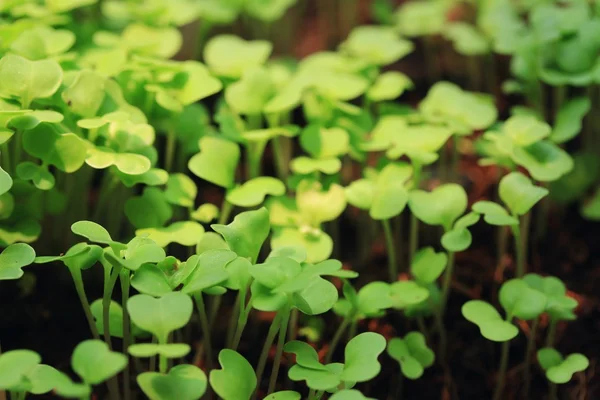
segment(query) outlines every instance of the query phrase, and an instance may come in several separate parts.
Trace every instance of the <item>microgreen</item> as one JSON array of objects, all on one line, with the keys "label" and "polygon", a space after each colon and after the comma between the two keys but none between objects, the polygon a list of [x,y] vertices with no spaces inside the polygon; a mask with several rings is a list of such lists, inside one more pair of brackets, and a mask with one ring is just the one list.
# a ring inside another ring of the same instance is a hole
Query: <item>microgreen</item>
[{"label": "microgreen", "polygon": [[401,370],[403,375],[410,379],[417,379],[423,375],[424,369],[432,365],[434,361],[435,356],[432,350],[427,346],[424,335],[419,332],[411,332],[402,338],[394,338],[389,341],[387,348],[388,354],[400,364]]},{"label": "microgreen", "polygon": [[202,370],[193,365],[182,364],[171,368],[167,374],[162,374],[155,372],[145,372],[137,376],[137,381],[146,396],[152,400],[173,400],[177,399],[188,400],[198,399],[205,393],[207,386],[207,381],[206,376]]},{"label": "microgreen", "polygon": [[219,362],[222,368],[211,371],[209,378],[211,385],[217,394],[225,400],[250,399],[257,385],[257,381],[256,376],[252,367],[245,358],[233,350],[225,349],[219,353]]},{"label": "microgreen", "polygon": [[4,249],[0,255],[0,280],[18,279],[24,275],[22,268],[33,263],[35,258],[35,252],[31,246],[23,243],[11,245]]},{"label": "microgreen", "polygon": [[589,367],[589,360],[581,354],[571,354],[565,357],[556,350],[552,348],[543,348],[537,351],[537,358],[549,381],[556,384],[563,384],[569,382],[574,374],[583,371]]}]

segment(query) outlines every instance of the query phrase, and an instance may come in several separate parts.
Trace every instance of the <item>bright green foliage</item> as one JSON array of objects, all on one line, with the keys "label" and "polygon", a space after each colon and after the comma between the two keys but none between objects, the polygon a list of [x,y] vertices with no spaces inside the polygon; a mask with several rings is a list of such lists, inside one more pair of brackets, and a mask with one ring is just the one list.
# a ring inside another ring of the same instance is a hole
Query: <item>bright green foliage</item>
[{"label": "bright green foliage", "polygon": [[240,256],[249,258],[252,262],[256,262],[260,250],[270,231],[269,214],[265,207],[255,211],[248,211],[237,215],[231,223],[227,225],[222,225],[216,224],[211,226],[217,233],[221,234],[227,243],[231,250]]},{"label": "bright green foliage", "polygon": [[285,344],[284,351],[296,355],[296,363],[288,372],[289,378],[295,381],[305,380],[310,389],[333,391],[340,388],[348,388],[356,382],[362,382],[370,380],[379,374],[381,367],[377,357],[385,350],[386,344],[385,339],[379,334],[369,332],[358,335],[348,342],[345,351],[345,364],[335,363],[324,365],[320,363],[316,351],[308,344],[296,340]]},{"label": "bright green foliage", "polygon": [[231,204],[242,207],[254,207],[262,204],[264,201],[267,195],[280,196],[285,194],[285,185],[278,179],[271,177],[257,177],[231,190],[227,193],[226,200]]},{"label": "bright green foliage", "polygon": [[100,246],[93,245],[89,245],[86,243],[78,243],[70,248],[64,255],[53,257],[36,257],[34,262],[38,264],[52,262],[61,261],[70,269],[74,269],[85,270],[90,268],[97,263],[102,256],[103,251]]},{"label": "bright green foliage", "polygon": [[447,4],[441,1],[427,1],[425,2],[405,2],[398,10],[396,16],[396,25],[399,31],[403,34],[410,37],[431,35],[440,33],[446,21],[445,14],[447,10]]},{"label": "bright green foliage", "polygon": [[532,207],[548,194],[548,190],[534,185],[529,178],[518,172],[512,172],[501,179],[499,186],[499,194],[501,199],[507,206],[513,216],[518,216],[523,215],[530,211]]},{"label": "bright green foliage", "polygon": [[379,75],[367,93],[369,99],[376,102],[395,99],[401,96],[405,91],[414,87],[414,85],[410,78],[401,72],[393,71],[388,71]]},{"label": "bright green foliage", "polygon": [[257,381],[256,376],[252,367],[245,358],[235,351],[228,349],[223,349],[219,354],[219,362],[222,369],[211,370],[209,378],[211,386],[218,395],[225,400],[249,400],[257,385]]},{"label": "bright green foliage", "polygon": [[396,309],[405,309],[422,303],[427,300],[430,294],[427,288],[425,288],[416,282],[412,281],[398,281],[390,284],[392,305]]},{"label": "bright green foliage", "polygon": [[146,357],[150,357],[158,355],[168,358],[181,358],[188,354],[191,350],[190,346],[186,344],[176,343],[163,344],[149,343],[142,343],[129,346],[128,351],[132,356],[140,358]]},{"label": "bright green foliage", "polygon": [[463,214],[467,207],[467,196],[465,191],[460,185],[454,184],[444,184],[429,192],[418,190],[410,191],[408,203],[412,213],[416,215],[418,219],[430,225],[440,225],[447,231],[451,230],[457,219]]},{"label": "bright green foliage", "polygon": [[174,242],[186,246],[195,246],[199,242],[201,237],[204,233],[204,227],[195,221],[180,221],[172,224],[167,227],[149,228],[139,229],[135,232],[137,236],[146,236],[152,240],[158,245],[162,247],[165,247]]},{"label": "bright green foliage", "polygon": [[523,320],[529,320],[537,318],[546,308],[547,300],[544,293],[532,288],[522,279],[512,279],[505,282],[500,289],[499,296],[500,303],[508,315],[516,317]]},{"label": "bright green foliage", "polygon": [[[236,144],[220,138],[207,136],[200,139],[199,145],[201,152],[192,157],[188,164],[188,168],[197,176],[214,184],[226,188],[234,187],[235,173],[240,156],[240,152],[239,148]],[[219,168],[214,168],[214,165],[219,165]]]},{"label": "bright green foliage", "polygon": [[375,26],[361,26],[353,29],[346,41],[340,45],[340,49],[344,52],[352,56],[365,61],[370,64],[379,66],[386,65],[396,62],[401,58],[412,52],[414,45],[410,41],[399,38],[391,27]]},{"label": "bright green foliage", "polygon": [[12,186],[13,182],[13,181],[10,175],[4,170],[0,167],[0,196],[3,195],[9,191]]},{"label": "bright green foliage", "polygon": [[190,215],[191,218],[200,222],[204,223],[208,223],[215,219],[219,216],[219,210],[217,206],[210,203],[206,203],[201,205],[194,211]]},{"label": "bright green foliage", "polygon": [[448,259],[447,254],[442,252],[436,253],[432,247],[427,247],[419,250],[415,255],[410,266],[411,274],[419,284],[426,285],[435,282],[443,272],[446,267]]},{"label": "bright green foliage", "polygon": [[91,385],[95,385],[100,383],[115,375],[125,368],[127,364],[127,357],[121,353],[110,351],[104,342],[97,340],[87,340],[80,343],[75,349],[73,353],[71,363],[74,371],[80,376],[84,383]]},{"label": "bright green foliage", "polygon": [[470,24],[463,22],[454,22],[449,24],[444,28],[443,33],[444,37],[451,41],[456,51],[461,54],[467,56],[474,56],[486,54],[490,51],[490,44],[487,38],[477,28]]},{"label": "bright green foliage", "polygon": [[473,204],[472,208],[473,212],[478,213],[483,215],[485,222],[491,225],[506,226],[511,226],[518,225],[519,221],[517,217],[511,216],[507,210],[499,204],[489,201],[480,201]]},{"label": "bright green foliage", "polygon": [[412,169],[409,165],[402,163],[390,163],[380,171],[367,178],[354,181],[345,189],[346,197],[350,204],[362,209],[369,210],[369,215],[376,220],[387,220],[400,214],[405,207],[408,201],[408,191],[405,185],[412,173]]},{"label": "bright green foliage", "polygon": [[156,299],[150,296],[144,294],[136,295],[130,298],[127,304],[127,309],[133,322],[142,329],[152,333],[156,336],[160,344],[166,343],[169,333],[184,326],[188,323],[192,313],[193,305],[189,296],[179,293],[169,293],[160,298]]},{"label": "bright green foliage", "polygon": [[27,350],[13,350],[0,355],[0,389],[4,390],[8,390],[21,384],[22,380],[40,363],[41,359],[37,353]]},{"label": "bright green foliage", "polygon": [[392,307],[392,300],[390,284],[383,282],[375,281],[367,284],[360,289],[357,293],[350,283],[346,282],[343,287],[344,299],[339,299],[333,309],[338,315],[359,320],[366,318],[371,318],[380,317],[385,314],[385,310]]},{"label": "bright green foliage", "polygon": [[162,374],[155,372],[145,372],[137,376],[137,381],[142,390],[147,397],[152,400],[194,400],[198,399],[205,393],[207,386],[207,381],[206,376],[203,371],[194,365],[182,364],[174,367],[166,374]]},{"label": "bright green foliage", "polygon": [[197,188],[193,180],[186,175],[179,173],[170,175],[167,184],[164,195],[166,199],[169,203],[183,207],[189,208],[194,206],[196,195],[197,197]]},{"label": "bright green foliage", "polygon": [[435,354],[427,345],[423,334],[419,332],[411,332],[402,338],[394,338],[389,341],[387,348],[388,354],[400,364],[402,374],[409,379],[417,379],[423,375],[424,369],[432,365],[435,358]]},{"label": "bright green foliage", "polygon": [[583,119],[589,112],[591,108],[591,101],[585,97],[577,97],[570,100],[563,104],[557,114],[556,117],[555,125],[550,136],[551,140],[556,143],[564,143],[576,137],[581,132]]},{"label": "bright green foliage", "polygon": [[0,79],[2,82],[0,85],[0,95],[4,97],[16,97],[20,102],[22,107],[26,109],[30,107],[32,101],[41,98],[46,98],[52,96],[58,89],[62,80],[63,72],[57,61],[50,60],[30,61],[18,55],[8,54],[0,59]]},{"label": "bright green foliage", "polygon": [[33,263],[35,258],[35,252],[32,247],[24,243],[19,243],[8,246],[0,254],[0,280],[11,280],[18,279],[24,275],[22,268]]},{"label": "bright green foliage", "polygon": [[176,288],[180,283],[184,284],[182,291],[189,294],[196,293],[213,287],[224,282],[231,277],[225,267],[236,259],[236,255],[233,251],[219,249],[205,251],[200,256],[193,256],[172,275],[170,279],[170,285],[172,289]]},{"label": "bright green foliage", "polygon": [[301,400],[302,397],[301,394],[294,391],[281,391],[269,395],[262,400]]},{"label": "bright green foliage", "polygon": [[541,367],[545,370],[548,380],[556,384],[561,384],[568,383],[572,378],[575,373],[581,372],[587,369],[589,365],[589,360],[583,355],[578,353],[569,355],[566,358],[555,349],[546,347],[538,350],[537,357]]},{"label": "bright green foliage", "polygon": [[170,220],[173,214],[173,210],[166,196],[166,193],[154,187],[146,187],[141,196],[132,197],[126,201],[124,211],[131,224],[138,229],[157,227],[163,226],[166,222]]},{"label": "bright green foliage", "polygon": [[479,300],[471,300],[464,304],[462,308],[462,313],[465,318],[479,327],[482,336],[490,340],[498,342],[505,342],[517,336],[519,330],[511,323],[503,319],[495,308],[487,302]]},{"label": "bright green foliage", "polygon": [[220,35],[210,40],[207,44],[204,50],[204,59],[209,68],[217,75],[228,78],[241,78],[244,72],[253,67],[263,65],[271,54],[272,46],[269,42],[263,41],[246,41],[238,37],[231,35]]},{"label": "bright green foliage", "polygon": [[545,277],[535,274],[527,274],[522,279],[529,287],[543,293],[546,297],[546,303],[545,312],[554,320],[573,320],[576,318],[574,311],[578,304],[577,300],[567,295],[567,290],[565,284],[558,278],[550,276]]}]

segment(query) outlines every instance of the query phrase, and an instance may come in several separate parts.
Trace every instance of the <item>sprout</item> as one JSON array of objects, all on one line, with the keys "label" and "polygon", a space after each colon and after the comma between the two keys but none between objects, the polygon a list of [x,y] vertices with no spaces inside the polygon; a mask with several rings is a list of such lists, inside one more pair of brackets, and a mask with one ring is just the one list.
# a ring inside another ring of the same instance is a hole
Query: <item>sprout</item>
[{"label": "sprout", "polygon": [[207,386],[207,378],[203,371],[194,365],[182,364],[173,367],[165,374],[154,372],[145,372],[137,376],[137,382],[144,393],[150,400],[165,400],[174,399],[191,400],[200,398],[205,393]]},{"label": "sprout", "polygon": [[365,61],[373,65],[382,66],[394,63],[408,54],[413,50],[414,46],[412,42],[399,38],[391,27],[375,26],[361,26],[353,29],[346,41],[339,46],[342,51],[352,56]]},{"label": "sprout", "polygon": [[22,268],[33,263],[35,258],[35,252],[32,247],[24,243],[17,244],[13,244],[5,248],[0,254],[0,280],[12,280],[21,278],[24,273]]},{"label": "sprout", "polygon": [[263,65],[267,60],[271,53],[272,49],[272,45],[265,41],[246,41],[238,37],[231,35],[220,35],[210,40],[206,45],[204,52],[204,59],[209,68],[217,75],[225,78],[240,79],[245,71],[254,67]]},{"label": "sprout", "polygon": [[427,346],[424,335],[419,332],[410,332],[402,338],[394,338],[389,341],[387,349],[389,355],[397,361],[400,365],[402,373],[405,377],[414,380],[422,376],[424,369],[432,365],[435,358],[434,352]]},{"label": "sprout", "polygon": [[589,361],[584,355],[577,353],[565,357],[556,350],[555,349],[546,347],[538,350],[537,357],[541,367],[545,371],[547,379],[554,384],[561,384],[568,383],[572,378],[575,373],[581,372],[587,369],[589,365]]},{"label": "sprout", "polygon": [[257,386],[257,379],[253,369],[246,359],[238,353],[232,350],[225,349],[219,353],[219,362],[222,368],[219,370],[212,370],[210,373],[210,384],[218,395],[225,400],[249,400],[254,391]]}]

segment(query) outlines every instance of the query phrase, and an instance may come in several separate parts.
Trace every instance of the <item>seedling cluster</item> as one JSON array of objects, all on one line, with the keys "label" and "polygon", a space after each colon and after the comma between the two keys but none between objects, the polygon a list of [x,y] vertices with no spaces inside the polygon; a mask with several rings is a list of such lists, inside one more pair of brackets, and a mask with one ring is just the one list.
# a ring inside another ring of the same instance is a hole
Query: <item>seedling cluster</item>
[{"label": "seedling cluster", "polygon": [[[482,397],[504,399],[509,365],[520,358],[519,393],[529,399],[534,376],[546,376],[551,399],[559,398],[559,388],[587,369],[590,362],[582,353],[563,355],[558,349],[565,322],[575,320],[578,302],[559,278],[531,269],[531,249],[546,237],[549,212],[579,201],[582,217],[600,221],[600,52],[600,6],[587,2],[407,1],[395,10],[390,0],[372,0],[368,24],[362,24],[357,0],[320,0],[313,11],[308,0],[153,0],[142,3],[132,0],[29,0],[4,2],[0,7],[0,286],[35,277],[36,268],[67,268],[85,316],[90,338],[74,346],[69,369],[51,367],[37,352],[3,346],[0,355],[0,394],[15,400],[46,393],[65,398],[188,400],[198,399],[345,400],[403,398],[408,382],[443,374],[443,389],[450,397],[461,391],[451,382],[456,358],[448,314],[459,308],[471,331],[502,345],[495,380]],[[454,289],[467,285],[456,272],[485,224],[495,227],[497,265],[485,265],[489,289],[465,298]],[[306,21],[313,21],[327,48],[302,58],[285,58]],[[463,160],[476,160],[478,169],[496,173],[489,191],[471,194]],[[402,66],[415,60],[424,67],[424,76],[408,76]],[[510,55],[510,77],[498,71],[499,55]],[[499,107],[506,94],[520,97],[513,108]],[[85,288],[100,285],[102,298],[90,299]],[[519,356],[510,353],[511,346],[525,349]],[[466,68],[450,68],[447,59]],[[452,11],[463,17],[449,21]]]}]

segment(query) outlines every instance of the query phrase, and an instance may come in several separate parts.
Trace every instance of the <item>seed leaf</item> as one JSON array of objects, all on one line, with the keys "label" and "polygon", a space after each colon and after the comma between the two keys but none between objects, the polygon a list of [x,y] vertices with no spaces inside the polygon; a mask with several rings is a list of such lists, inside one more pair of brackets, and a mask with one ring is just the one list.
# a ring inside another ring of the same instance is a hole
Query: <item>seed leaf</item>
[{"label": "seed leaf", "polygon": [[155,187],[145,187],[141,196],[130,197],[126,202],[124,212],[128,219],[135,228],[140,229],[157,227],[161,227],[172,218],[173,211],[166,197],[166,193]]},{"label": "seed leaf", "polygon": [[393,358],[400,363],[401,368],[403,375],[410,379],[417,379],[422,376],[424,369],[432,365],[435,358],[435,353],[427,346],[424,335],[419,332],[410,332],[403,338],[394,338],[389,341],[387,348],[388,354]]},{"label": "seed leaf", "polygon": [[178,358],[183,357],[188,354],[191,350],[190,346],[188,344],[176,343],[161,344],[153,343],[139,343],[129,346],[128,351],[133,357],[144,358],[151,357],[157,355],[161,355],[168,358]]},{"label": "seed leaf", "polygon": [[198,265],[189,276],[184,281],[185,283],[181,291],[188,294],[196,293],[210,288],[222,283],[228,279],[229,275],[225,266],[236,258],[236,254],[230,250],[217,249],[213,250],[207,250],[198,257]]},{"label": "seed leaf", "polygon": [[172,291],[172,289],[165,275],[156,265],[150,264],[144,264],[137,269],[131,280],[131,284],[135,289],[141,293],[150,295],[156,297],[160,297]]},{"label": "seed leaf", "polygon": [[411,79],[406,75],[400,72],[394,71],[388,71],[379,75],[371,88],[368,89],[367,95],[371,100],[377,102],[389,100],[393,100],[399,97],[408,89],[412,89],[414,85]]},{"label": "seed leaf", "polygon": [[323,186],[318,182],[312,182],[308,180],[302,180],[297,188],[296,201],[298,209],[307,223],[314,227],[318,227],[321,223],[334,220],[342,213],[346,206],[346,199],[344,190],[340,185],[332,184],[326,192],[321,190]]},{"label": "seed leaf", "polygon": [[467,207],[467,196],[463,187],[457,184],[444,184],[429,192],[418,190],[410,191],[408,203],[411,210],[416,216],[420,220],[430,225],[442,225],[446,231],[450,230],[456,220],[463,214]]},{"label": "seed leaf", "polygon": [[97,340],[86,340],[77,345],[73,353],[71,362],[73,369],[82,379],[86,384],[95,385],[100,383],[117,374],[127,366],[127,357],[120,353],[110,351],[107,345],[103,341]]},{"label": "seed leaf", "polygon": [[532,207],[548,194],[548,190],[534,185],[529,178],[518,172],[514,172],[507,175],[500,181],[499,188],[499,194],[501,199],[507,206],[513,215],[523,215],[530,211]]},{"label": "seed leaf", "polygon": [[254,207],[263,203],[267,195],[278,196],[285,194],[285,185],[278,179],[271,177],[257,177],[229,191],[226,197],[227,201],[234,205],[242,207]]},{"label": "seed leaf", "polygon": [[262,65],[266,62],[272,51],[272,46],[270,42],[260,40],[252,41],[246,41],[234,35],[220,35],[211,39],[206,45],[204,52],[204,59],[209,68],[217,75],[229,78],[241,78],[244,72],[250,68]]},{"label": "seed leaf", "polygon": [[543,368],[546,370],[546,377],[552,382],[556,384],[563,384],[569,382],[575,373],[584,371],[589,365],[589,360],[583,355],[578,353],[572,354],[563,359],[560,353],[551,354],[550,351],[556,351],[550,348],[545,348],[538,351],[538,359]]},{"label": "seed leaf", "polygon": [[527,147],[519,147],[514,149],[513,155],[513,159],[516,163],[525,167],[534,179],[544,182],[555,181],[572,170],[574,165],[573,160],[570,155],[555,144],[549,141],[544,140],[535,143]]},{"label": "seed leaf", "polygon": [[585,97],[577,97],[570,100],[563,104],[557,114],[554,128],[550,137],[551,140],[556,143],[564,143],[576,137],[582,128],[582,122],[584,117],[591,110],[591,102],[589,98]]},{"label": "seed leaf", "polygon": [[432,283],[436,281],[445,269],[447,264],[448,259],[447,254],[442,252],[438,253],[431,247],[426,247],[418,251],[412,261],[410,269],[412,274],[419,283],[426,284]]},{"label": "seed leaf", "polygon": [[146,228],[136,230],[136,235],[141,236],[145,235],[161,247],[165,247],[174,242],[186,246],[195,246],[197,244],[204,233],[204,229],[202,225],[194,221],[180,221],[163,228]]},{"label": "seed leaf", "polygon": [[327,259],[331,254],[333,250],[333,241],[329,235],[319,229],[306,233],[294,228],[284,228],[274,234],[271,240],[271,248],[278,249],[282,247],[299,246],[306,249],[306,261],[312,263],[320,262]]},{"label": "seed leaf", "polygon": [[547,302],[546,296],[541,292],[535,289],[530,288],[525,281],[518,279],[512,279],[505,282],[502,286],[499,293],[499,299],[502,306],[508,314],[524,320],[528,320],[536,318],[545,310]]},{"label": "seed leaf", "polygon": [[370,380],[379,374],[381,367],[377,357],[386,349],[386,341],[384,337],[376,333],[367,332],[358,335],[348,342],[345,349],[345,362],[343,371],[340,376],[341,380],[353,382],[362,382]]},{"label": "seed leaf", "polygon": [[262,400],[301,400],[301,394],[297,392],[293,391],[281,391],[269,395]]},{"label": "seed leaf", "polygon": [[341,162],[338,158],[316,159],[302,156],[293,159],[290,164],[290,167],[293,172],[304,175],[311,174],[315,172],[319,172],[330,175],[339,172],[341,168]]},{"label": "seed leaf", "polygon": [[13,182],[11,177],[5,170],[0,167],[0,196],[5,194],[6,193],[11,189]]},{"label": "seed leaf", "polygon": [[390,284],[392,305],[396,309],[403,309],[412,305],[421,303],[429,297],[429,291],[415,282],[411,281],[398,281]]},{"label": "seed leaf", "polygon": [[318,124],[309,124],[302,132],[300,136],[300,143],[303,149],[314,159],[328,159],[341,156],[347,153],[349,149],[349,142],[350,140],[348,132],[343,129],[338,127],[326,128]]},{"label": "seed leaf", "polygon": [[150,296],[143,294],[136,295],[130,298],[127,304],[127,309],[131,316],[132,321],[142,329],[152,333],[157,337],[159,343],[166,343],[169,333],[186,325],[189,321],[191,317],[193,306],[192,301],[189,296],[176,292],[166,294],[160,298],[156,299]]},{"label": "seed leaf", "polygon": [[470,246],[472,242],[472,236],[469,230],[464,228],[455,228],[445,233],[444,234],[441,239],[441,243],[445,249],[451,252],[458,252],[466,250]]},{"label": "seed leaf", "polygon": [[[234,187],[235,173],[240,157],[240,151],[238,145],[221,138],[215,137],[207,136],[200,139],[199,144],[201,151],[189,160],[188,167],[195,175],[214,184],[226,188]],[[214,168],[214,165],[219,165],[219,168]]]},{"label": "seed leaf", "polygon": [[252,262],[256,262],[259,252],[270,231],[269,213],[265,207],[258,210],[243,212],[235,217],[233,221],[227,225],[214,224],[210,226],[218,233],[221,234],[232,251],[242,257],[248,257]]},{"label": "seed leaf", "polygon": [[229,349],[223,349],[219,354],[219,362],[222,368],[213,370],[210,373],[209,379],[212,387],[219,396],[225,400],[249,400],[257,385],[256,377],[253,369],[246,359],[238,353]]},{"label": "seed leaf", "polygon": [[342,390],[337,392],[330,397],[331,400],[374,400],[371,398],[365,397],[362,393],[357,390],[352,389],[348,389],[346,390]]},{"label": "seed leaf", "polygon": [[507,321],[503,320],[497,310],[487,302],[476,300],[471,300],[464,304],[461,311],[464,317],[469,321],[477,325],[480,329],[482,336],[490,340],[498,342],[504,342],[510,340],[518,335],[518,330],[514,325]]},{"label": "seed leaf", "polygon": [[26,376],[33,371],[36,366],[41,362],[41,357],[35,352],[27,350],[12,350],[0,355],[0,389],[5,390],[9,390],[13,387],[19,385]]},{"label": "seed leaf", "polygon": [[25,131],[23,135],[23,148],[31,155],[40,159],[46,163],[56,166],[60,170],[69,173],[75,172],[83,165],[86,160],[87,144],[83,139],[72,133],[65,133],[63,134],[55,133],[49,125],[40,125],[33,129]]},{"label": "seed leaf", "polygon": [[505,208],[498,204],[490,201],[479,201],[472,205],[472,210],[477,213],[484,215],[484,219],[488,224],[501,226],[519,225],[519,220],[514,217],[509,215]]},{"label": "seed leaf", "polygon": [[16,243],[18,244],[13,244],[5,248],[0,255],[0,280],[11,280],[18,279],[24,275],[22,268],[33,263],[35,259],[35,252],[32,247],[24,243]]},{"label": "seed leaf", "polygon": [[162,374],[155,372],[145,372],[137,376],[137,381],[144,394],[151,400],[195,400],[201,398],[205,392],[207,387],[207,381],[206,376],[202,370],[193,365],[183,364],[171,368],[168,374]]},{"label": "seed leaf", "polygon": [[341,50],[359,59],[367,62],[372,65],[382,66],[393,63],[413,51],[414,47],[413,43],[400,37],[391,27],[370,25],[371,26],[360,26],[353,29],[347,39],[340,46]]},{"label": "seed leaf", "polygon": [[183,173],[170,174],[165,191],[165,198],[169,203],[180,206],[189,208],[194,206],[196,195],[197,197],[197,188],[193,180]]}]

